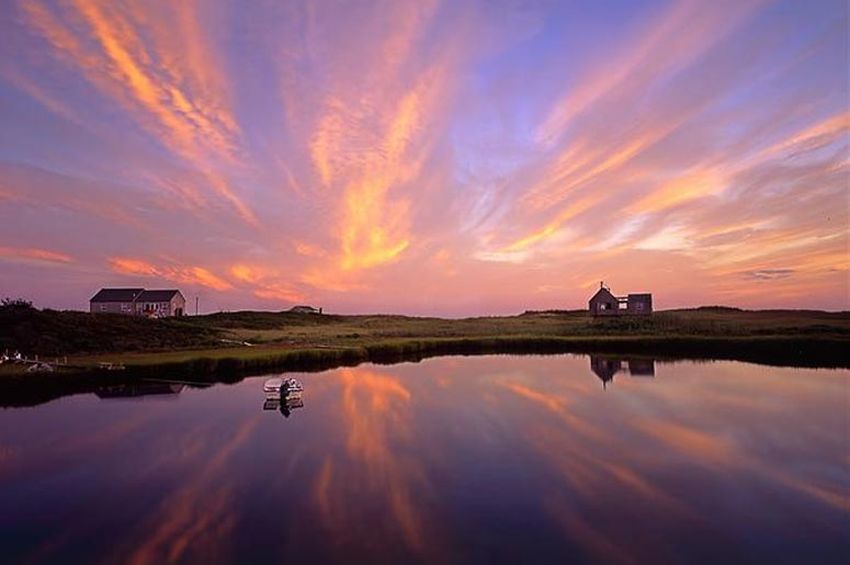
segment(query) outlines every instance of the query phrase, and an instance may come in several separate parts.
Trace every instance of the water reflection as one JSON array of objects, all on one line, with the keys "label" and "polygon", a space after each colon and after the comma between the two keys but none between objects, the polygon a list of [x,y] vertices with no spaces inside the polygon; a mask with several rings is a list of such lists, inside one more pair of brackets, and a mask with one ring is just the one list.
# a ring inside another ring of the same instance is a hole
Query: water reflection
[{"label": "water reflection", "polygon": [[266,395],[263,405],[263,411],[279,411],[284,417],[288,418],[291,414],[293,410],[304,407],[303,398],[300,396],[284,395],[272,396]]},{"label": "water reflection", "polygon": [[[607,356],[494,357],[444,358],[394,366],[362,366],[300,376],[311,406],[288,420],[264,417],[257,406],[265,378],[206,389],[137,387],[103,389],[97,396],[127,398],[123,403],[100,402],[96,397],[75,397],[35,408],[0,411],[0,506],[0,537],[4,561],[117,561],[167,563],[182,561],[439,562],[674,562],[761,561],[840,562],[850,548],[846,529],[848,481],[844,441],[845,387],[850,372],[768,368],[729,362],[658,364],[649,359]],[[262,409],[291,412],[304,405],[302,398],[266,398]],[[617,376],[657,376],[650,386],[641,378],[620,378],[614,390],[602,390]],[[137,402],[151,395],[172,398],[172,402]]]},{"label": "water reflection", "polygon": [[627,358],[604,356],[598,356],[590,355],[590,365],[591,369],[602,381],[603,385],[603,389],[607,388],[607,384],[613,380],[616,374],[624,371],[633,377],[649,377],[651,378],[655,376],[655,360],[646,358]]},{"label": "water reflection", "polygon": [[139,383],[124,384],[100,387],[94,392],[98,397],[102,399],[136,398],[143,396],[168,396],[180,394],[186,385],[181,383],[161,382],[137,382]]}]

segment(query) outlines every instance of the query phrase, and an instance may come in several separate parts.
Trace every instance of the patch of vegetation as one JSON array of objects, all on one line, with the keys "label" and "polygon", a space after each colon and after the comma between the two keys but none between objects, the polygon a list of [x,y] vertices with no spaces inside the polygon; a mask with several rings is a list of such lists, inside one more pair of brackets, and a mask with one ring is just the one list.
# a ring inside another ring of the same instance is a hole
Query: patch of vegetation
[{"label": "patch of vegetation", "polygon": [[159,320],[115,314],[94,314],[72,311],[38,310],[26,301],[5,299],[0,304],[0,351],[19,351],[29,356],[38,355],[45,357],[121,351],[136,351],[209,347],[217,345],[221,330],[198,326],[176,318]]},{"label": "patch of vegetation", "polygon": [[[335,359],[338,355],[396,358],[440,351],[453,352],[544,351],[571,348],[577,352],[608,347],[612,343],[659,353],[721,356],[728,350],[743,358],[748,351],[775,352],[779,343],[797,348],[784,356],[817,355],[844,359],[840,354],[828,353],[850,348],[850,317],[847,312],[834,313],[809,311],[750,311],[721,307],[656,312],[652,315],[594,318],[582,311],[527,312],[518,316],[448,319],[386,315],[353,316],[244,311],[157,320],[113,314],[37,310],[24,300],[6,300],[0,304],[0,349],[18,350],[29,356],[73,356],[75,363],[93,365],[102,360],[145,366],[211,359],[239,368],[265,363],[271,364],[309,350],[309,359]],[[233,346],[247,341],[257,347]]]}]

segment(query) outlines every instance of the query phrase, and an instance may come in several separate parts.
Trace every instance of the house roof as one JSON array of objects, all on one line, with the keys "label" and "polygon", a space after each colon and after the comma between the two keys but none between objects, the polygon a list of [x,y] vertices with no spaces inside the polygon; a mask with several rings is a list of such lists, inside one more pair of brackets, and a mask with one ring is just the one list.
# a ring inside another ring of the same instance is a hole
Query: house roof
[{"label": "house roof", "polygon": [[600,288],[590,299],[591,302],[602,299],[611,299],[616,300],[617,298],[606,288]]},{"label": "house roof", "polygon": [[100,303],[111,302],[132,302],[145,290],[141,288],[103,288],[90,299],[90,302]]},{"label": "house roof", "polygon": [[166,302],[171,300],[174,296],[178,294],[182,295],[178,289],[163,289],[161,290],[143,290],[141,294],[137,299],[138,301],[145,302]]}]

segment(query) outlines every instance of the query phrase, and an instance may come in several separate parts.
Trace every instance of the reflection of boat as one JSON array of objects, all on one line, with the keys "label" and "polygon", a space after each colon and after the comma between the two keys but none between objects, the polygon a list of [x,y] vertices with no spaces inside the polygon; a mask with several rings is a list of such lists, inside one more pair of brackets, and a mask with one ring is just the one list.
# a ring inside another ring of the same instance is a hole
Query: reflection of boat
[{"label": "reflection of boat", "polygon": [[298,408],[302,408],[304,405],[300,392],[289,394],[281,398],[280,403],[280,411],[283,416],[288,418],[292,410]]},{"label": "reflection of boat", "polygon": [[265,394],[278,394],[282,395],[289,394],[300,394],[303,390],[303,385],[298,380],[291,378],[283,379],[279,377],[274,377],[265,382],[263,387]]}]

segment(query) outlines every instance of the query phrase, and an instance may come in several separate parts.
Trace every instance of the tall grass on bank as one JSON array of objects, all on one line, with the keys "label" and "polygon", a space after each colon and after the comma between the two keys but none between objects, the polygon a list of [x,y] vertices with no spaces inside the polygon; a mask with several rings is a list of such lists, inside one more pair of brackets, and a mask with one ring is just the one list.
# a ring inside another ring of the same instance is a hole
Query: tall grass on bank
[{"label": "tall grass on bank", "polygon": [[158,354],[148,354],[127,365],[126,371],[114,372],[98,371],[69,373],[13,374],[0,377],[0,406],[30,406],[66,395],[94,391],[101,386],[130,383],[143,379],[187,380],[195,383],[236,382],[247,376],[274,372],[297,371],[301,372],[318,371],[370,362],[381,364],[416,362],[429,357],[447,355],[583,353],[614,355],[637,355],[659,359],[727,359],[777,365],[808,367],[850,367],[850,351],[844,340],[777,337],[717,338],[695,337],[661,338],[655,337],[569,338],[560,337],[515,336],[484,338],[443,338],[392,340],[352,348],[273,349],[259,351],[250,349],[202,352],[193,357],[190,352],[176,356],[163,356],[167,361],[157,362]]}]

